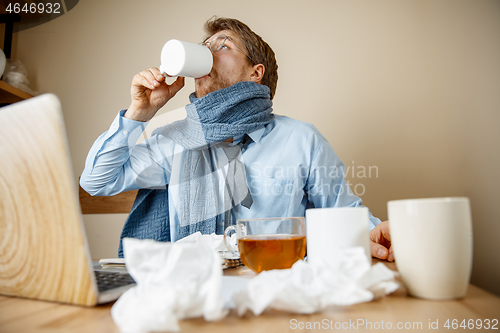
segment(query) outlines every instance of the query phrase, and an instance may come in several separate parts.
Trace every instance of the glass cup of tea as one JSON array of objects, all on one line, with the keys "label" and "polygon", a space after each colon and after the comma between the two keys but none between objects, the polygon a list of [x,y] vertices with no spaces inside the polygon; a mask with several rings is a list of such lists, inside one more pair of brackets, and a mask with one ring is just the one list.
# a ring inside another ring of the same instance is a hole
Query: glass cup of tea
[{"label": "glass cup of tea", "polygon": [[[237,220],[236,225],[228,226],[224,233],[224,242],[229,251],[238,252],[243,263],[254,272],[259,273],[264,270],[283,269],[291,268],[294,263],[304,258],[306,250],[305,223],[303,217],[291,217],[289,218],[273,218],[241,219]],[[231,234],[236,232],[237,245],[231,242]]]}]

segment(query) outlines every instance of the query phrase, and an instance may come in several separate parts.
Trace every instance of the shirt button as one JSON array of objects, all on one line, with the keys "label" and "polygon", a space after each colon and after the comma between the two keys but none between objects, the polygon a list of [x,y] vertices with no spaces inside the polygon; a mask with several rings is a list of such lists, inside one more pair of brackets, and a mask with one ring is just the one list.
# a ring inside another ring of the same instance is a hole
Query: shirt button
[{"label": "shirt button", "polygon": [[128,135],[130,133],[126,130],[125,129],[122,133],[125,135]]}]

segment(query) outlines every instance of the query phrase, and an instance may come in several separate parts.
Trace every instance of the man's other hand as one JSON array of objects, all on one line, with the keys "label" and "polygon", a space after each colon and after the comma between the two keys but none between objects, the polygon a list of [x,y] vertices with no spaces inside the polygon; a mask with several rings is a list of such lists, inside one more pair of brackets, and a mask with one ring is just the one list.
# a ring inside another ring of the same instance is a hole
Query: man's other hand
[{"label": "man's other hand", "polygon": [[124,116],[125,117],[133,120],[145,122],[150,120],[156,113],[163,106],[184,86],[184,77],[178,77],[171,85],[167,84],[165,79],[158,68],[153,67],[134,76],[131,87],[131,97],[132,101]]},{"label": "man's other hand", "polygon": [[370,243],[371,253],[372,257],[390,261],[394,261],[394,257],[391,242],[389,226],[389,221],[384,221],[376,226],[375,228],[370,231]]}]

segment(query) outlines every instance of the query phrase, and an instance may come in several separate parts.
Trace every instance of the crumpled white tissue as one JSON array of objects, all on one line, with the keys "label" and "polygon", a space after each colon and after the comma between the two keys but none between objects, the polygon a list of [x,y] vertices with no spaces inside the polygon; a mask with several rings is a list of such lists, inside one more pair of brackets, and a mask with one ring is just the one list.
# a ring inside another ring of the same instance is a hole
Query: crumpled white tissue
[{"label": "crumpled white tissue", "polygon": [[[177,243],[181,242],[186,243],[196,243],[205,244],[210,247],[216,251],[227,251],[223,239],[223,235],[218,235],[214,233],[210,235],[204,235],[198,231],[181,239],[177,241]],[[235,236],[237,234],[232,234]],[[236,242],[236,239],[233,240]]]},{"label": "crumpled white tissue", "polygon": [[122,332],[179,331],[178,321],[185,318],[190,318],[203,316],[205,320],[210,321],[219,320],[227,315],[228,310],[224,308],[224,301],[220,293],[222,273],[219,255],[207,244],[185,242],[171,243],[125,238],[123,242],[125,260],[128,272],[138,284],[124,293],[112,307],[111,312],[113,320]]},{"label": "crumpled white tissue", "polygon": [[333,270],[323,264],[311,264],[301,260],[295,263],[291,269],[266,271],[262,272],[248,283],[245,289],[233,295],[233,301],[240,316],[244,314],[247,310],[251,310],[255,315],[259,315],[267,308],[296,313],[308,314],[324,310],[327,306],[336,305],[344,306],[363,302],[367,302],[393,292],[399,287],[399,283],[395,280],[397,273],[389,269],[382,263],[371,266],[362,246],[344,249],[340,255],[340,269]]}]

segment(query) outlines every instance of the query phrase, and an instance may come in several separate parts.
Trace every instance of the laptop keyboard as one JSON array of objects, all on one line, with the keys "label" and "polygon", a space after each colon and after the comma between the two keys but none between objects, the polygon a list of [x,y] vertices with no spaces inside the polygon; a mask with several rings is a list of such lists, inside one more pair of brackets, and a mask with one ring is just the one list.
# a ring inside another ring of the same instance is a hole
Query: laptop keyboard
[{"label": "laptop keyboard", "polygon": [[117,288],[126,285],[131,284],[136,282],[133,279],[129,274],[125,273],[112,272],[100,271],[95,271],[96,281],[97,281],[98,289],[101,292],[107,290]]}]

